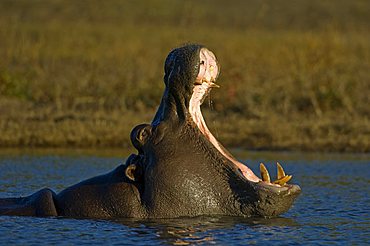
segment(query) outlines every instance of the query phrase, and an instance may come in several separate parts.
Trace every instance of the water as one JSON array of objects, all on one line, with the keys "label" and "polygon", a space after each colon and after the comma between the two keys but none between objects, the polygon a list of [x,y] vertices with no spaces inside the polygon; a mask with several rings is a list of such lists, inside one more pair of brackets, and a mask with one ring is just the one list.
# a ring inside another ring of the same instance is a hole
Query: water
[{"label": "water", "polygon": [[[273,163],[277,160],[281,162],[288,174],[294,174],[291,182],[301,185],[302,193],[288,213],[277,218],[269,219],[207,216],[192,218],[152,220],[118,219],[113,221],[63,218],[44,218],[0,216],[0,244],[6,245],[73,244],[101,244],[120,245],[137,244],[154,245],[173,244],[177,245],[198,244],[234,245],[243,244],[275,244],[279,245],[300,244],[346,244],[363,245],[370,244],[370,177],[370,155],[342,155],[338,154],[322,155],[317,154],[240,152],[236,150],[236,155],[247,163],[257,173],[259,161],[264,161],[271,173],[275,170]],[[52,152],[27,153],[21,152],[0,153],[0,197],[27,195],[43,187],[49,187],[57,191],[88,177],[107,172],[123,161],[119,156],[128,156],[124,154],[98,154],[73,152],[59,153]]]}]

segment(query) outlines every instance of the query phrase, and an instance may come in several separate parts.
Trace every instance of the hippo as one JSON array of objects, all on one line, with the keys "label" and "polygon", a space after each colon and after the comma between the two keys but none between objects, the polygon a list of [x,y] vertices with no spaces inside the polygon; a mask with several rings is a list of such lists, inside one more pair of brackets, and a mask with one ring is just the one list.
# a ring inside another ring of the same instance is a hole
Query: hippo
[{"label": "hippo", "polygon": [[281,165],[277,164],[278,170],[277,181],[271,181],[269,173],[264,165],[260,164],[261,178],[257,177],[248,166],[238,161],[215,137],[208,128],[202,115],[201,105],[211,90],[220,86],[215,83],[220,71],[220,67],[214,53],[202,45],[188,44],[171,51],[165,60],[164,69],[164,77],[165,89],[158,109],[151,123],[135,126],[131,132],[130,139],[137,152],[129,156],[124,164],[120,165],[109,173],[91,178],[74,185],[58,193],[46,188],[26,197],[0,199],[0,215],[36,216],[58,216],[78,218],[167,218],[219,215],[223,216],[264,217],[274,217],[286,212],[291,206],[301,190],[299,186],[286,183],[291,179],[291,175],[286,175]]}]

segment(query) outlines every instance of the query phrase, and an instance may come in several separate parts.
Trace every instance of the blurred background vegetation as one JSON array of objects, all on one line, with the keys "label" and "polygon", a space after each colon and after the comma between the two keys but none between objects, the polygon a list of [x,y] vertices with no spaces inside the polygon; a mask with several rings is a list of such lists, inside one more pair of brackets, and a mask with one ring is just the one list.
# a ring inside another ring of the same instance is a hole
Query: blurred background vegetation
[{"label": "blurred background vegetation", "polygon": [[125,148],[129,146],[129,132],[137,123],[150,122],[158,106],[164,87],[162,79],[164,59],[170,50],[185,43],[202,43],[215,52],[221,65],[221,74],[218,82],[222,89],[213,90],[209,100],[205,102],[204,110],[209,127],[226,146],[251,149],[370,152],[370,146],[370,0],[297,0],[293,1],[281,0],[186,0],[110,1],[90,0],[75,1],[61,0],[0,0],[0,147],[116,147]]}]

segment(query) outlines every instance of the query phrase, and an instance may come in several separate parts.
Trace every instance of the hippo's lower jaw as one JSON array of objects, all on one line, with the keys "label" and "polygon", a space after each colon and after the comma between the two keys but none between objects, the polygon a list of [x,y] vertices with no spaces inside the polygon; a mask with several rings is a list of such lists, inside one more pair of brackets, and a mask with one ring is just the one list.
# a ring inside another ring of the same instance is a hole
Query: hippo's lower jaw
[{"label": "hippo's lower jaw", "polygon": [[193,90],[193,94],[190,100],[189,108],[189,112],[192,118],[196,125],[202,133],[212,144],[222,155],[236,165],[246,178],[251,181],[256,182],[261,181],[248,167],[234,158],[220,143],[213,135],[208,128],[203,117],[200,106],[210,91],[212,87],[212,82],[203,79],[201,85],[195,85]]},{"label": "hippo's lower jaw", "polygon": [[271,182],[269,173],[263,163],[260,163],[261,179],[254,174],[253,171],[244,164],[235,159],[222,145],[209,130],[206,124],[201,111],[201,105],[212,88],[219,86],[214,83],[219,71],[218,70],[213,53],[203,48],[201,51],[200,59],[205,61],[200,64],[208,64],[208,68],[202,69],[202,65],[194,84],[193,92],[189,104],[189,112],[192,119],[200,131],[224,157],[233,163],[239,170],[245,179],[253,183],[258,194],[259,199],[255,205],[255,209],[254,214],[268,217],[278,215],[287,211],[290,207],[296,197],[300,194],[301,190],[298,185],[286,184],[291,179],[292,175],[286,175],[281,165],[277,162],[277,178],[275,181]]},{"label": "hippo's lower jaw", "polygon": [[201,65],[200,71],[194,83],[193,93],[190,100],[189,107],[189,112],[192,119],[201,132],[223,156],[235,164],[247,180],[254,182],[260,182],[262,181],[270,185],[279,187],[284,185],[291,179],[292,175],[286,175],[281,165],[277,162],[278,173],[276,181],[272,182],[271,183],[269,174],[263,163],[261,163],[261,172],[262,180],[255,175],[252,170],[242,163],[237,160],[225,149],[209,130],[206,124],[201,111],[201,105],[213,87],[220,87],[214,83],[218,73],[217,64],[213,61],[215,58],[211,52],[205,49],[201,49],[201,59],[204,59],[212,69],[202,69]]},{"label": "hippo's lower jaw", "polygon": [[292,205],[296,197],[300,194],[301,190],[298,185],[291,184],[287,184],[283,186],[272,186],[264,182],[259,182],[257,190],[259,199],[256,204],[255,211],[255,215],[266,217],[274,217],[287,212]]}]

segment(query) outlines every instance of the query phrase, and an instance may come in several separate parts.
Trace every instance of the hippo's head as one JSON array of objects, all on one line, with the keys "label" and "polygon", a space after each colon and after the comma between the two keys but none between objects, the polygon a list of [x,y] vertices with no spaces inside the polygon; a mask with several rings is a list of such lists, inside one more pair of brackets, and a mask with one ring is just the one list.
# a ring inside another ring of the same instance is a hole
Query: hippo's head
[{"label": "hippo's head", "polygon": [[277,181],[271,183],[266,169],[261,165],[262,180],[255,175],[248,167],[234,158],[216,139],[209,130],[202,115],[200,107],[205,98],[213,87],[219,87],[215,83],[220,70],[218,63],[214,54],[203,46],[197,45],[188,45],[172,50],[165,61],[165,73],[164,80],[166,88],[159,108],[151,125],[145,124],[135,127],[131,135],[131,140],[138,153],[130,158],[127,164],[126,175],[138,184],[140,196],[140,201],[149,217],[170,217],[208,215],[214,214],[244,216],[275,216],[287,211],[300,192],[299,186],[286,183],[292,176],[287,176],[279,165],[279,176]]}]

